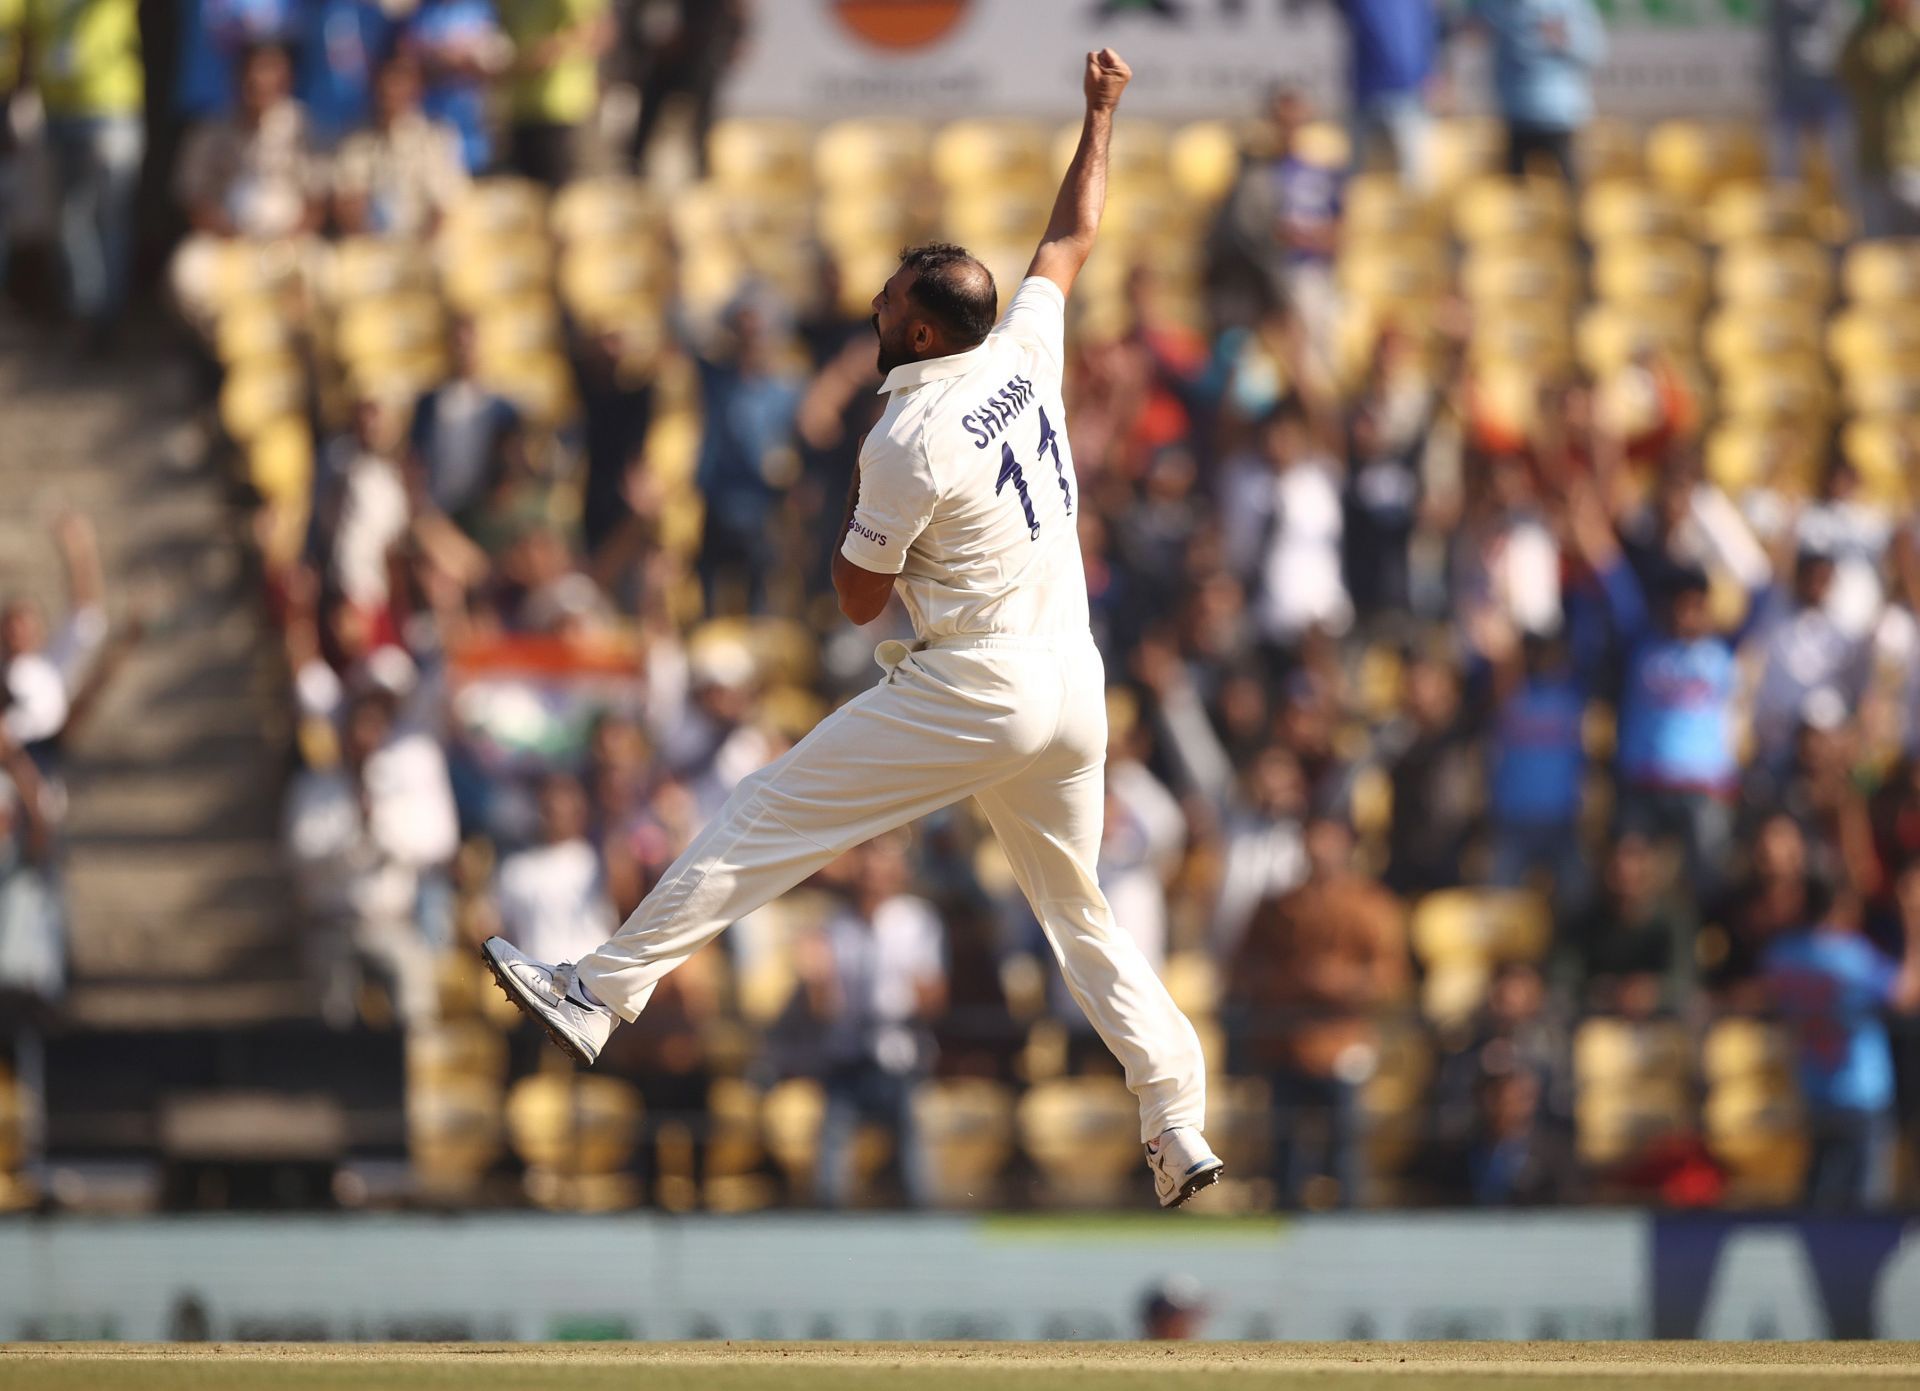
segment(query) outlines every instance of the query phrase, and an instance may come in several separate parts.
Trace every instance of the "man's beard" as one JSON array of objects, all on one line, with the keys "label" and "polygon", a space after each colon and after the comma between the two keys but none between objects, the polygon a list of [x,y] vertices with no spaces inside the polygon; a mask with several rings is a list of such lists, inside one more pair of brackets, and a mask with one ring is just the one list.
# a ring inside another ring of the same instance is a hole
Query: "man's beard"
[{"label": "man's beard", "polygon": [[908,355],[899,349],[898,345],[889,345],[883,333],[876,313],[871,320],[877,342],[877,369],[884,376],[890,373],[897,367],[903,365],[912,359]]}]

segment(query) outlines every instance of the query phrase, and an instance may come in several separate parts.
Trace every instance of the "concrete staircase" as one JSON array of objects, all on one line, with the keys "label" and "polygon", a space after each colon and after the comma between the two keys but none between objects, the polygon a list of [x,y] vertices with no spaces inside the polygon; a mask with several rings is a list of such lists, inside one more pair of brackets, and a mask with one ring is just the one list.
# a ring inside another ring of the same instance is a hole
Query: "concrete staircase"
[{"label": "concrete staircase", "polygon": [[116,629],[137,605],[150,624],[68,746],[67,884],[73,981],[69,1015],[90,1027],[155,1027],[235,1024],[310,1013],[278,827],[288,725],[284,673],[241,544],[239,518],[220,479],[204,468],[183,470],[168,460],[165,442],[185,417],[186,385],[174,344],[158,329],[136,329],[112,363],[80,363],[47,342],[40,330],[0,324],[0,593],[38,593],[57,620],[66,602],[49,523],[64,506],[85,511],[97,529]]}]

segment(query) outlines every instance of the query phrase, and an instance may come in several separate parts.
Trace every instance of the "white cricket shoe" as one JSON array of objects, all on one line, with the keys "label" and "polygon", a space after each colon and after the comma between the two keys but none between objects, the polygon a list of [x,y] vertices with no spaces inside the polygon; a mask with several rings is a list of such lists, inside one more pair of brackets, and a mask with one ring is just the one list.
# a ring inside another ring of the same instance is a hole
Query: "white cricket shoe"
[{"label": "white cricket shoe", "polygon": [[1224,1164],[1210,1149],[1199,1131],[1188,1127],[1176,1127],[1167,1130],[1145,1146],[1146,1159],[1154,1178],[1157,1197],[1162,1208],[1180,1207],[1200,1190],[1216,1182],[1223,1174]]},{"label": "white cricket shoe", "polygon": [[548,966],[529,957],[497,935],[482,944],[483,958],[510,1001],[542,1026],[555,1043],[585,1065],[593,1064],[618,1021],[610,1009],[589,1002],[581,992],[571,964]]}]

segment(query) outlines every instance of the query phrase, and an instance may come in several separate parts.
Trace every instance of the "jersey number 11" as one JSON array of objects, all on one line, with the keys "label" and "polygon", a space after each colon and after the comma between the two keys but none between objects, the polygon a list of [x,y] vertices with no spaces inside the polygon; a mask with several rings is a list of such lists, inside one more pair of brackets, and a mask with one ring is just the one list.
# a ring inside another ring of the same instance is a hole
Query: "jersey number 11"
[{"label": "jersey number 11", "polygon": [[[1022,469],[1012,450],[1011,443],[1003,443],[1001,465],[995,487],[996,497],[1009,481],[1013,483],[1029,528],[1030,539],[1037,539],[1040,529]],[[1040,436],[1036,457],[1043,457],[1050,452],[1067,514],[1072,515],[1073,503],[1071,487],[1066,476],[1057,436],[1043,408],[1038,411]]]}]

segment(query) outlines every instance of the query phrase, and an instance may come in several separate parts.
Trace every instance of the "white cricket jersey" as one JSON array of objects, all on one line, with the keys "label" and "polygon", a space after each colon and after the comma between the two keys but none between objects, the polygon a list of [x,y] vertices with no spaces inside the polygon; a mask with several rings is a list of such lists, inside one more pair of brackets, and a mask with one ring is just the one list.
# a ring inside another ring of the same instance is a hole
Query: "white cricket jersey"
[{"label": "white cricket jersey", "polygon": [[1062,394],[1065,294],[1045,277],[1028,277],[987,339],[969,352],[897,366],[880,388],[890,401],[861,449],[859,498],[841,552],[866,571],[893,574],[920,639],[982,635],[1048,637],[1086,634],[1089,624],[1086,586],[1076,530],[1079,492],[1067,439]]}]

